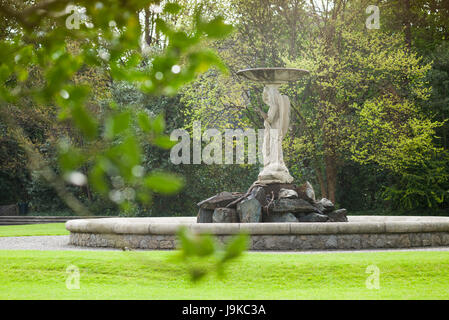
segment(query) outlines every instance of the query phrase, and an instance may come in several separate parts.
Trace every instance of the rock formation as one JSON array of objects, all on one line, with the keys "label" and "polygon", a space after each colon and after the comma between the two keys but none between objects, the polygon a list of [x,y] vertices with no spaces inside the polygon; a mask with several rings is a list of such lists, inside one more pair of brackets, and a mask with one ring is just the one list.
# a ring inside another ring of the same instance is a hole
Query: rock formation
[{"label": "rock formation", "polygon": [[199,209],[197,220],[198,223],[239,223],[276,222],[347,222],[346,209],[341,209],[335,210],[334,204],[329,200],[324,198],[317,201],[315,198],[315,193],[311,184],[307,182],[299,186],[294,184],[282,183],[263,184],[257,181],[246,193],[232,192],[222,192],[198,203]]}]

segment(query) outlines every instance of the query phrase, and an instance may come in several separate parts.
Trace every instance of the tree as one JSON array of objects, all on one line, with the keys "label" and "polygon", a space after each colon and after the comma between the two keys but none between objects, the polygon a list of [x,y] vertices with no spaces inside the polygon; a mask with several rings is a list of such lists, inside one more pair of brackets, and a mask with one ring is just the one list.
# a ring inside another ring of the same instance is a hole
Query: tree
[{"label": "tree", "polygon": [[[230,43],[228,38],[216,44],[222,58],[232,70],[230,77],[209,73],[205,74],[184,93],[185,100],[191,101],[196,94],[201,97],[200,107],[193,110],[193,118],[223,127],[235,125],[249,125],[262,126],[262,115],[267,108],[260,99],[261,86],[244,83],[234,75],[234,71],[247,67],[268,66],[287,66],[311,70],[310,78],[284,87],[284,91],[292,100],[292,130],[284,146],[288,165],[295,177],[311,179],[319,184],[321,195],[335,201],[339,169],[347,162],[370,163],[398,175],[409,167],[430,159],[440,151],[435,145],[435,132],[442,126],[442,121],[434,121],[426,112],[423,106],[429,98],[430,91],[426,77],[431,67],[431,63],[422,59],[411,49],[406,35],[385,30],[367,30],[365,26],[367,1],[351,1],[337,0],[320,3],[313,1],[278,1],[274,3],[245,1],[232,1],[234,12],[229,15],[236,18],[236,31]],[[213,115],[228,114],[239,120],[237,124],[222,119]],[[382,13],[391,10],[391,2],[378,2]]]},{"label": "tree", "polygon": [[[0,11],[9,31],[0,42],[0,113],[3,124],[7,126],[14,138],[27,155],[30,168],[39,172],[74,211],[80,214],[88,214],[85,206],[66,189],[66,183],[93,187],[96,192],[117,202],[126,210],[136,201],[150,201],[150,191],[168,194],[178,191],[182,185],[182,179],[172,174],[160,172],[142,172],[142,141],[148,139],[155,145],[164,148],[172,146],[169,140],[164,134],[165,124],[162,116],[152,118],[145,112],[132,112],[128,110],[118,110],[114,104],[99,105],[97,100],[90,100],[93,91],[86,82],[87,78],[75,80],[98,68],[106,71],[107,77],[115,81],[126,81],[134,83],[140,90],[148,94],[173,94],[185,83],[214,65],[222,68],[220,61],[213,52],[201,46],[203,40],[223,37],[231,31],[231,27],[225,24],[220,16],[205,20],[197,11],[193,18],[192,28],[187,32],[160,17],[154,20],[154,26],[167,45],[151,56],[142,56],[139,44],[141,34],[140,13],[159,1],[133,1],[125,3],[114,0],[93,3],[89,1],[76,1],[76,7],[66,7],[69,1],[47,1],[27,2],[19,9],[14,2],[1,2]],[[9,114],[10,108],[25,108],[31,105],[53,107],[59,120],[71,122],[81,138],[77,142],[67,139],[57,141],[60,175],[51,167],[25,130]],[[165,17],[177,14],[182,8],[174,2],[167,2],[161,9]],[[42,82],[31,87],[26,84],[32,70],[37,70],[42,76]],[[82,172],[83,167],[88,168],[87,176]],[[75,51],[70,44],[79,44]],[[26,99],[32,103],[25,104]]]},{"label": "tree", "polygon": [[[320,183],[322,194],[335,201],[335,189],[338,169],[344,159],[350,159],[364,163],[372,161],[383,167],[398,171],[436,150],[433,146],[434,129],[442,124],[426,118],[416,101],[427,99],[428,91],[425,85],[425,76],[431,65],[421,65],[421,61],[416,55],[407,51],[401,39],[383,34],[350,32],[342,30],[338,40],[339,46],[338,51],[327,51],[323,45],[318,45],[306,51],[305,56],[290,65],[311,70],[313,80],[308,88],[308,97],[297,112],[300,123],[292,143],[294,153],[303,155],[319,166],[315,172]],[[409,148],[412,144],[416,149]]]}]

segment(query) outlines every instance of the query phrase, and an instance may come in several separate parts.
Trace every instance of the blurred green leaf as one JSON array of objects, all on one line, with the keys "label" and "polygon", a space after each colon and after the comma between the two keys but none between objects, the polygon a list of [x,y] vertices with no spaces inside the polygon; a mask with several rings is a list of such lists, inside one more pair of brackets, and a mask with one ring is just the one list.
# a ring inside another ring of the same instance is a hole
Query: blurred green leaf
[{"label": "blurred green leaf", "polygon": [[225,23],[223,17],[217,17],[208,22],[203,22],[202,20],[199,24],[199,30],[200,30],[208,35],[208,37],[214,39],[218,39],[223,38],[227,36],[232,32],[233,28],[231,25]]},{"label": "blurred green leaf", "polygon": [[216,250],[216,244],[213,237],[211,235],[207,234],[194,235],[185,227],[181,227],[177,234],[180,241],[180,248],[184,258],[193,257],[206,257],[212,255]]},{"label": "blurred green leaf", "polygon": [[85,136],[86,138],[90,140],[94,139],[97,135],[98,125],[94,117],[88,114],[84,107],[80,105],[76,105],[71,111],[71,115],[76,125],[81,131]]},{"label": "blurred green leaf", "polygon": [[164,114],[160,113],[152,122],[152,128],[154,133],[159,134],[163,133],[163,132],[165,129],[165,123]]},{"label": "blurred green leaf", "polygon": [[176,145],[177,143],[177,141],[172,141],[169,136],[163,135],[164,136],[159,136],[153,139],[153,143],[157,146],[164,149],[169,149]]},{"label": "blurred green leaf", "polygon": [[115,150],[119,153],[115,155],[120,157],[123,162],[129,169],[131,172],[133,167],[140,164],[141,157],[141,153],[140,146],[135,136],[128,136]]},{"label": "blurred green leaf", "polygon": [[11,71],[9,67],[5,64],[1,64],[0,67],[0,82],[3,83],[10,77],[11,73]]},{"label": "blurred green leaf", "polygon": [[170,14],[175,14],[179,13],[182,8],[180,5],[174,2],[169,3],[165,4],[164,8],[164,12]]},{"label": "blurred green leaf", "polygon": [[106,175],[104,170],[101,164],[101,162],[97,162],[97,164],[90,170],[88,178],[90,183],[91,183],[95,190],[101,194],[106,195],[109,189],[108,186],[106,179]]},{"label": "blurred green leaf", "polygon": [[145,191],[140,191],[138,192],[137,193],[137,199],[143,203],[146,204],[150,204],[152,200],[152,195]]},{"label": "blurred green leaf", "polygon": [[73,147],[72,147],[65,151],[60,151],[59,156],[59,163],[61,167],[62,170],[66,172],[73,171],[81,166],[85,160],[85,158],[82,154],[81,151]]},{"label": "blurred green leaf", "polygon": [[221,262],[223,263],[232,259],[234,259],[241,255],[245,250],[247,250],[249,242],[249,238],[247,234],[242,233],[233,238],[226,246],[225,249],[224,254],[222,257]]},{"label": "blurred green leaf", "polygon": [[131,117],[131,113],[129,111],[125,111],[115,115],[108,117],[105,122],[105,134],[106,138],[111,139],[117,135],[128,129],[129,127]]},{"label": "blurred green leaf", "polygon": [[211,255],[215,252],[216,248],[215,242],[213,237],[211,235],[207,234],[203,234],[198,236],[198,239],[195,244],[196,250],[196,254],[200,257],[206,257]]},{"label": "blurred green leaf", "polygon": [[178,230],[177,235],[180,242],[180,248],[182,256],[185,259],[189,257],[194,256],[196,251],[195,244],[193,238],[193,236],[188,232],[187,228],[183,226]]},{"label": "blurred green leaf", "polygon": [[147,187],[156,192],[163,194],[171,194],[175,193],[181,189],[184,184],[184,179],[172,173],[156,172],[151,173],[145,177],[144,182]]},{"label": "blurred green leaf", "polygon": [[152,127],[150,118],[146,112],[139,112],[137,117],[139,126],[144,132],[148,133],[150,132]]},{"label": "blurred green leaf", "polygon": [[193,282],[197,282],[203,278],[207,274],[207,270],[204,269],[206,268],[195,267],[191,269],[190,268],[189,274],[190,272],[191,279]]}]

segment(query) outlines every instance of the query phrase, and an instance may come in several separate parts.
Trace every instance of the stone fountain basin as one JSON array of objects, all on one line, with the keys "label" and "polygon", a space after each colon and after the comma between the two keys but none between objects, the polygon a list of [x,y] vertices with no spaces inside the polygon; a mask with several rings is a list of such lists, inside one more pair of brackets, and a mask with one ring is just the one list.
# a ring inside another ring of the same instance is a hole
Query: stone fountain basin
[{"label": "stone fountain basin", "polygon": [[140,218],[112,218],[71,220],[66,223],[66,227],[70,232],[70,244],[79,246],[96,247],[125,247],[143,249],[175,249],[177,244],[176,233],[180,227],[184,226],[194,233],[207,233],[215,235],[220,242],[225,243],[231,236],[241,232],[246,232],[250,237],[250,250],[314,250],[341,249],[345,250],[364,249],[427,247],[449,246],[449,217],[423,216],[348,216],[349,222],[304,223],[204,223],[198,224],[195,217],[182,217],[160,218],[156,217]]},{"label": "stone fountain basin", "polygon": [[282,84],[287,83],[291,81],[297,81],[309,73],[309,71],[301,69],[289,68],[251,68],[249,69],[239,70],[236,74],[242,76],[249,80],[260,82],[267,84]]}]

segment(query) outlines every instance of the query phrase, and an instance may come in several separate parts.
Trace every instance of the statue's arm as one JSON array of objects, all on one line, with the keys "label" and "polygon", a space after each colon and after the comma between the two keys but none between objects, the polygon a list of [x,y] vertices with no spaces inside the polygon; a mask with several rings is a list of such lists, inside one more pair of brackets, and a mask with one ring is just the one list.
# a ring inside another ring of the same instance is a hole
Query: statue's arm
[{"label": "statue's arm", "polygon": [[278,112],[278,106],[275,102],[275,104],[271,105],[268,111],[267,117],[267,121],[271,123],[273,122]]},{"label": "statue's arm", "polygon": [[272,123],[277,115],[279,106],[278,105],[276,97],[274,92],[268,88],[266,87],[265,86],[263,93],[263,100],[269,107],[268,113],[267,113],[266,117],[264,116],[265,120],[270,123]]}]

